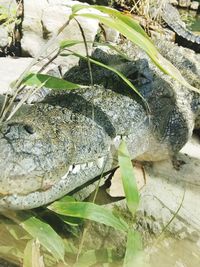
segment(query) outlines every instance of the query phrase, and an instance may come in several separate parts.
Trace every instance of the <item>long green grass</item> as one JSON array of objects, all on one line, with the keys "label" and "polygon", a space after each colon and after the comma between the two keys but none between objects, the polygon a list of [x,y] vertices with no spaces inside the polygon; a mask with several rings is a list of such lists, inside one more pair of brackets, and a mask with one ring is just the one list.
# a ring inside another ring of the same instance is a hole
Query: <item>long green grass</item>
[{"label": "long green grass", "polygon": [[[73,242],[71,245],[72,249],[70,251],[70,242],[63,234],[59,235],[41,215],[45,212],[24,211],[6,211],[1,219],[1,229],[2,237],[0,243],[0,256],[10,261],[17,263],[23,262],[23,267],[30,267],[37,263],[42,265],[45,261],[46,266],[56,266],[57,263],[62,262],[63,266],[90,266],[89,263],[96,264],[99,262],[112,263],[116,262],[116,256],[111,249],[104,248],[102,251],[97,250],[81,251],[78,260],[75,260],[79,249],[73,246]],[[123,266],[128,267],[137,262],[138,265],[141,260],[142,244],[140,235],[133,229],[133,225],[129,225],[123,218],[116,214],[111,210],[93,203],[87,202],[79,202],[71,197],[66,196],[60,200],[56,201],[47,207],[44,211],[50,213],[53,219],[62,224],[79,228],[83,221],[81,220],[77,221],[76,218],[92,221],[103,224],[127,235],[127,247]],[[139,201],[139,197],[134,176],[131,160],[124,142],[121,143],[119,151],[119,162],[121,170],[125,193],[127,197],[127,205],[134,216]],[[120,259],[122,263],[124,259]]]},{"label": "long green grass", "polygon": [[[85,220],[103,224],[127,235],[127,241],[125,257],[119,260],[122,267],[143,266],[142,242],[140,234],[135,230],[133,225],[131,225],[122,218],[106,208],[93,203],[85,202],[79,202],[69,197],[65,197],[53,203],[45,209],[33,211],[9,212],[5,212],[1,217],[1,225],[0,256],[10,261],[23,265],[24,267],[63,266],[86,266],[88,267],[101,262],[103,266],[108,266],[116,262],[116,258],[111,249],[80,251],[64,234],[66,229],[76,233]],[[100,20],[98,21],[118,31],[145,51],[156,65],[165,73],[170,75],[181,83],[193,90],[196,90],[189,85],[174,66],[160,55],[149,38],[136,21],[131,18],[126,16],[115,10],[101,6],[89,6],[102,13],[88,13],[86,5],[74,5],[72,11],[71,20],[80,16]],[[118,159],[121,170],[124,189],[128,208],[134,218],[139,202],[139,193],[137,188],[130,157],[125,143],[123,141],[119,148]],[[81,85],[70,83],[61,79],[38,73],[30,73],[31,67],[35,64],[36,60],[31,65],[15,84],[16,95],[21,85],[31,85],[39,88],[42,85],[56,90],[61,89],[71,90],[81,87]],[[60,53],[67,47],[75,45],[78,41],[69,42],[64,39],[60,46]],[[62,229],[56,229],[56,225],[51,226],[49,220],[45,220],[44,213],[53,219]],[[109,68],[123,79],[125,78],[122,74],[113,69]],[[124,80],[133,88],[129,81]],[[3,109],[2,113],[5,118],[5,113]],[[46,48],[53,42],[51,40]],[[97,61],[92,63],[100,64]],[[65,25],[69,25],[69,20]],[[76,257],[79,252],[80,256]],[[82,13],[78,13],[81,9]],[[42,52],[46,49],[43,48]]]}]

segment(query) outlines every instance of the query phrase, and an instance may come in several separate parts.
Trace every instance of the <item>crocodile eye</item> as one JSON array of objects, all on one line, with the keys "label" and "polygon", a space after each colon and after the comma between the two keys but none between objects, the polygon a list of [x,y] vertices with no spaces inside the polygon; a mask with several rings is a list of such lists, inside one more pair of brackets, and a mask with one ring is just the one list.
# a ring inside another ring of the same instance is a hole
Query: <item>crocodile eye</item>
[{"label": "crocodile eye", "polygon": [[23,126],[27,133],[31,134],[35,134],[33,133],[35,132],[32,126],[28,125],[25,125]]}]

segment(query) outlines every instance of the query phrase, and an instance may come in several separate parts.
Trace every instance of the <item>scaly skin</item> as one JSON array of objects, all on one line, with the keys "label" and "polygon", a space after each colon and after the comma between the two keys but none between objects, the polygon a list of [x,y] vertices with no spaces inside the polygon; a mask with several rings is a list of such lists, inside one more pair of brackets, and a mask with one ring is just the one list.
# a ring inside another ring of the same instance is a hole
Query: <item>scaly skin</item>
[{"label": "scaly skin", "polygon": [[[1,149],[0,160],[1,180],[0,178],[1,197],[0,204],[1,208],[23,209],[36,207],[45,204],[58,198],[77,187],[90,180],[101,173],[105,161],[106,162],[104,170],[109,170],[116,166],[116,150],[113,144],[119,142],[118,137],[123,136],[128,136],[127,141],[132,138],[133,133],[139,142],[137,146],[142,146],[142,136],[137,137],[134,133],[139,126],[144,135],[147,130],[146,113],[142,105],[129,97],[124,96],[108,91],[101,87],[94,87],[86,89],[81,89],[65,95],[53,97],[51,104],[37,104],[33,106],[26,106],[7,123],[1,124],[0,137],[0,145]],[[139,151],[139,147],[133,147],[129,141],[129,146],[133,154],[137,155]],[[67,175],[70,165],[75,165],[75,169]],[[125,109],[128,104],[129,110]],[[81,171],[78,170],[81,165]],[[92,104],[94,100],[94,107]]]},{"label": "scaly skin", "polygon": [[190,49],[179,46],[178,45],[168,41],[164,40],[156,40],[155,44],[161,54],[167,59],[174,65],[177,67],[185,79],[193,86],[199,89],[200,91],[200,54],[195,53],[195,52]]},{"label": "scaly skin", "polygon": [[[162,160],[179,151],[191,136],[195,119],[199,111],[200,96],[192,93],[170,78],[151,67],[146,63],[144,73],[148,72],[152,79],[144,83],[142,75],[141,83],[137,83],[139,90],[148,103],[150,111],[149,115],[142,100],[130,89],[124,88],[119,94],[120,86],[119,80],[113,75],[113,89],[109,90],[101,86],[94,86],[62,94],[58,94],[47,97],[44,102],[33,105],[25,105],[7,122],[2,123],[0,127],[0,186],[1,192],[0,209],[29,209],[49,203],[59,198],[97,176],[117,166],[117,148],[122,137],[126,140],[131,157],[141,160]],[[128,61],[124,61],[121,67],[125,73],[129,72],[129,78],[134,78],[139,69],[143,68],[144,60],[140,61],[141,65],[137,68]],[[78,81],[81,76],[86,77],[87,69],[81,71],[75,70],[77,74],[73,77]],[[103,79],[97,70],[93,69],[94,77],[99,77],[101,83]],[[101,74],[106,78],[106,71]]]},{"label": "scaly skin", "polygon": [[[179,38],[177,38],[177,42],[181,45],[189,48],[199,53],[200,51],[200,36],[190,31],[186,28],[184,23],[181,19],[180,15],[176,7],[175,7],[166,1],[153,1],[148,4],[150,4],[150,8],[148,7],[147,9],[149,13],[150,17],[155,18],[158,16],[164,20],[167,25],[176,33]],[[133,1],[131,0],[112,0],[111,3],[113,7],[124,10],[132,10],[133,6]],[[145,8],[141,1],[141,9]],[[137,13],[137,10],[134,11]]]},{"label": "scaly skin", "polygon": [[200,48],[200,36],[195,34],[188,30],[183,26],[183,22],[181,20],[179,13],[175,7],[168,3],[164,4],[166,5],[163,5],[161,16],[163,19],[174,32],[176,32],[177,35],[182,37],[183,38],[188,41],[196,44],[199,45],[199,50]]}]

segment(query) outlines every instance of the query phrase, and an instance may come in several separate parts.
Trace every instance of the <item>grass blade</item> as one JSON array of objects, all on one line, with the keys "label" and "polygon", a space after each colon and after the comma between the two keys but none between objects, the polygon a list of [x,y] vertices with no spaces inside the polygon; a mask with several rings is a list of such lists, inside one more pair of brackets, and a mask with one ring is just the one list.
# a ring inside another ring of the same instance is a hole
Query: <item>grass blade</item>
[{"label": "grass blade", "polygon": [[73,89],[80,88],[80,85],[70,82],[66,81],[66,80],[55,77],[45,74],[29,73],[22,81],[22,83],[29,86],[38,86],[38,87],[42,85],[48,88],[50,88],[56,90],[60,90],[65,89],[69,90]]},{"label": "grass blade", "polygon": [[61,215],[69,216],[87,219],[95,221],[99,223],[102,223],[109,226],[121,231],[127,231],[128,229],[128,225],[122,220],[117,217],[109,210],[101,206],[97,205],[93,203],[85,202],[69,202],[57,201],[47,207],[51,210]]},{"label": "grass blade", "polygon": [[142,241],[141,236],[137,231],[130,229],[128,233],[127,240],[126,252],[125,255],[123,267],[134,267],[132,266],[139,267],[144,267],[144,256],[142,250]]},{"label": "grass blade", "polygon": [[38,239],[41,244],[55,257],[55,259],[64,261],[64,247],[63,242],[60,236],[58,236],[56,232],[52,229],[50,225],[32,216],[21,223],[21,226],[32,236]]},{"label": "grass blade", "polygon": [[143,97],[134,86],[121,72],[112,67],[102,63],[91,58],[89,58],[89,60],[90,62],[100,66],[109,70],[110,70],[115,73],[130,87],[146,102],[146,101]]},{"label": "grass blade", "polygon": [[[135,93],[139,95],[140,97],[144,102],[147,108],[148,111],[149,109],[149,107],[147,101],[145,99],[139,92],[136,88],[126,76],[122,73],[111,66],[109,66],[90,57],[86,57],[78,53],[71,51],[70,51],[72,54],[76,56],[85,60],[89,60],[90,62],[95,64],[99,66],[109,70],[118,75],[129,87],[133,89]],[[65,56],[64,52],[61,56]]]},{"label": "grass blade", "polygon": [[79,258],[78,263],[77,261],[73,267],[81,267],[96,266],[98,263],[98,266],[103,263],[113,263],[118,258],[114,254],[112,250],[113,249],[102,249],[98,250],[89,250],[81,255]]},{"label": "grass blade", "polygon": [[[118,11],[108,7],[100,6],[89,6],[89,8],[93,8],[102,12],[99,14],[91,13],[87,13],[88,6],[82,5],[74,5],[72,9],[72,13],[71,18],[78,16],[85,17],[97,20],[109,27],[114,29],[118,31],[129,40],[137,45],[146,52],[151,59],[158,68],[165,73],[169,75],[191,90],[199,92],[198,90],[187,82],[176,67],[167,60],[160,54],[146,34],[140,26],[131,18],[124,15]],[[76,13],[83,9],[86,9],[86,13]]]},{"label": "grass blade", "polygon": [[134,215],[139,203],[139,193],[137,187],[136,181],[134,175],[133,168],[130,156],[125,142],[123,141],[122,141],[118,149],[118,158],[123,185],[127,203],[127,205],[129,209],[133,216],[135,216]]},{"label": "grass blade", "polygon": [[46,223],[35,217],[32,213],[27,211],[25,212],[19,211],[21,212],[19,212],[10,211],[5,213],[5,216],[9,218],[15,222],[20,226],[34,238],[34,239],[39,241],[43,247],[53,255],[56,260],[60,260],[64,261],[64,246],[62,238],[56,233],[50,225]]},{"label": "grass blade", "polygon": [[23,266],[24,267],[45,267],[44,263],[43,258],[40,254],[40,244],[37,240],[33,240],[33,239],[28,242],[24,251]]},{"label": "grass blade", "polygon": [[72,40],[64,40],[60,42],[60,47],[61,49],[68,48],[75,45],[80,44],[84,43],[82,42],[84,41]]}]

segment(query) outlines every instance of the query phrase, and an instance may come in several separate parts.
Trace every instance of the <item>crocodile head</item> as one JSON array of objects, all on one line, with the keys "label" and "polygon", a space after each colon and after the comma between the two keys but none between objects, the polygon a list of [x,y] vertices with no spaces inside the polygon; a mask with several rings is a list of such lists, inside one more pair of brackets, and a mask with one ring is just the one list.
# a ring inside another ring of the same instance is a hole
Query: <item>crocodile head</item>
[{"label": "crocodile head", "polygon": [[[64,124],[59,120],[55,123],[50,123],[48,118],[44,115],[40,109],[41,108],[35,109],[31,106],[25,105],[22,110],[7,122],[3,122],[0,127],[0,147],[1,151],[0,156],[0,196],[4,196],[16,194],[25,195],[38,190],[46,190],[59,180],[68,167],[71,161],[71,156],[73,153],[73,144],[70,138],[70,129],[69,125]],[[49,111],[51,115],[53,111]]]},{"label": "crocodile head", "polygon": [[[38,103],[34,105],[28,105],[24,104],[10,120],[1,123],[0,130],[0,210],[9,209],[28,209],[40,206],[51,202],[85,183],[95,177],[101,174],[105,157],[108,153],[108,149],[110,142],[110,138],[106,131],[102,131],[102,127],[97,125],[91,120],[83,119],[81,114],[73,116],[70,110],[59,105],[54,106],[47,103]],[[112,166],[112,158],[106,162],[108,171]]]}]

